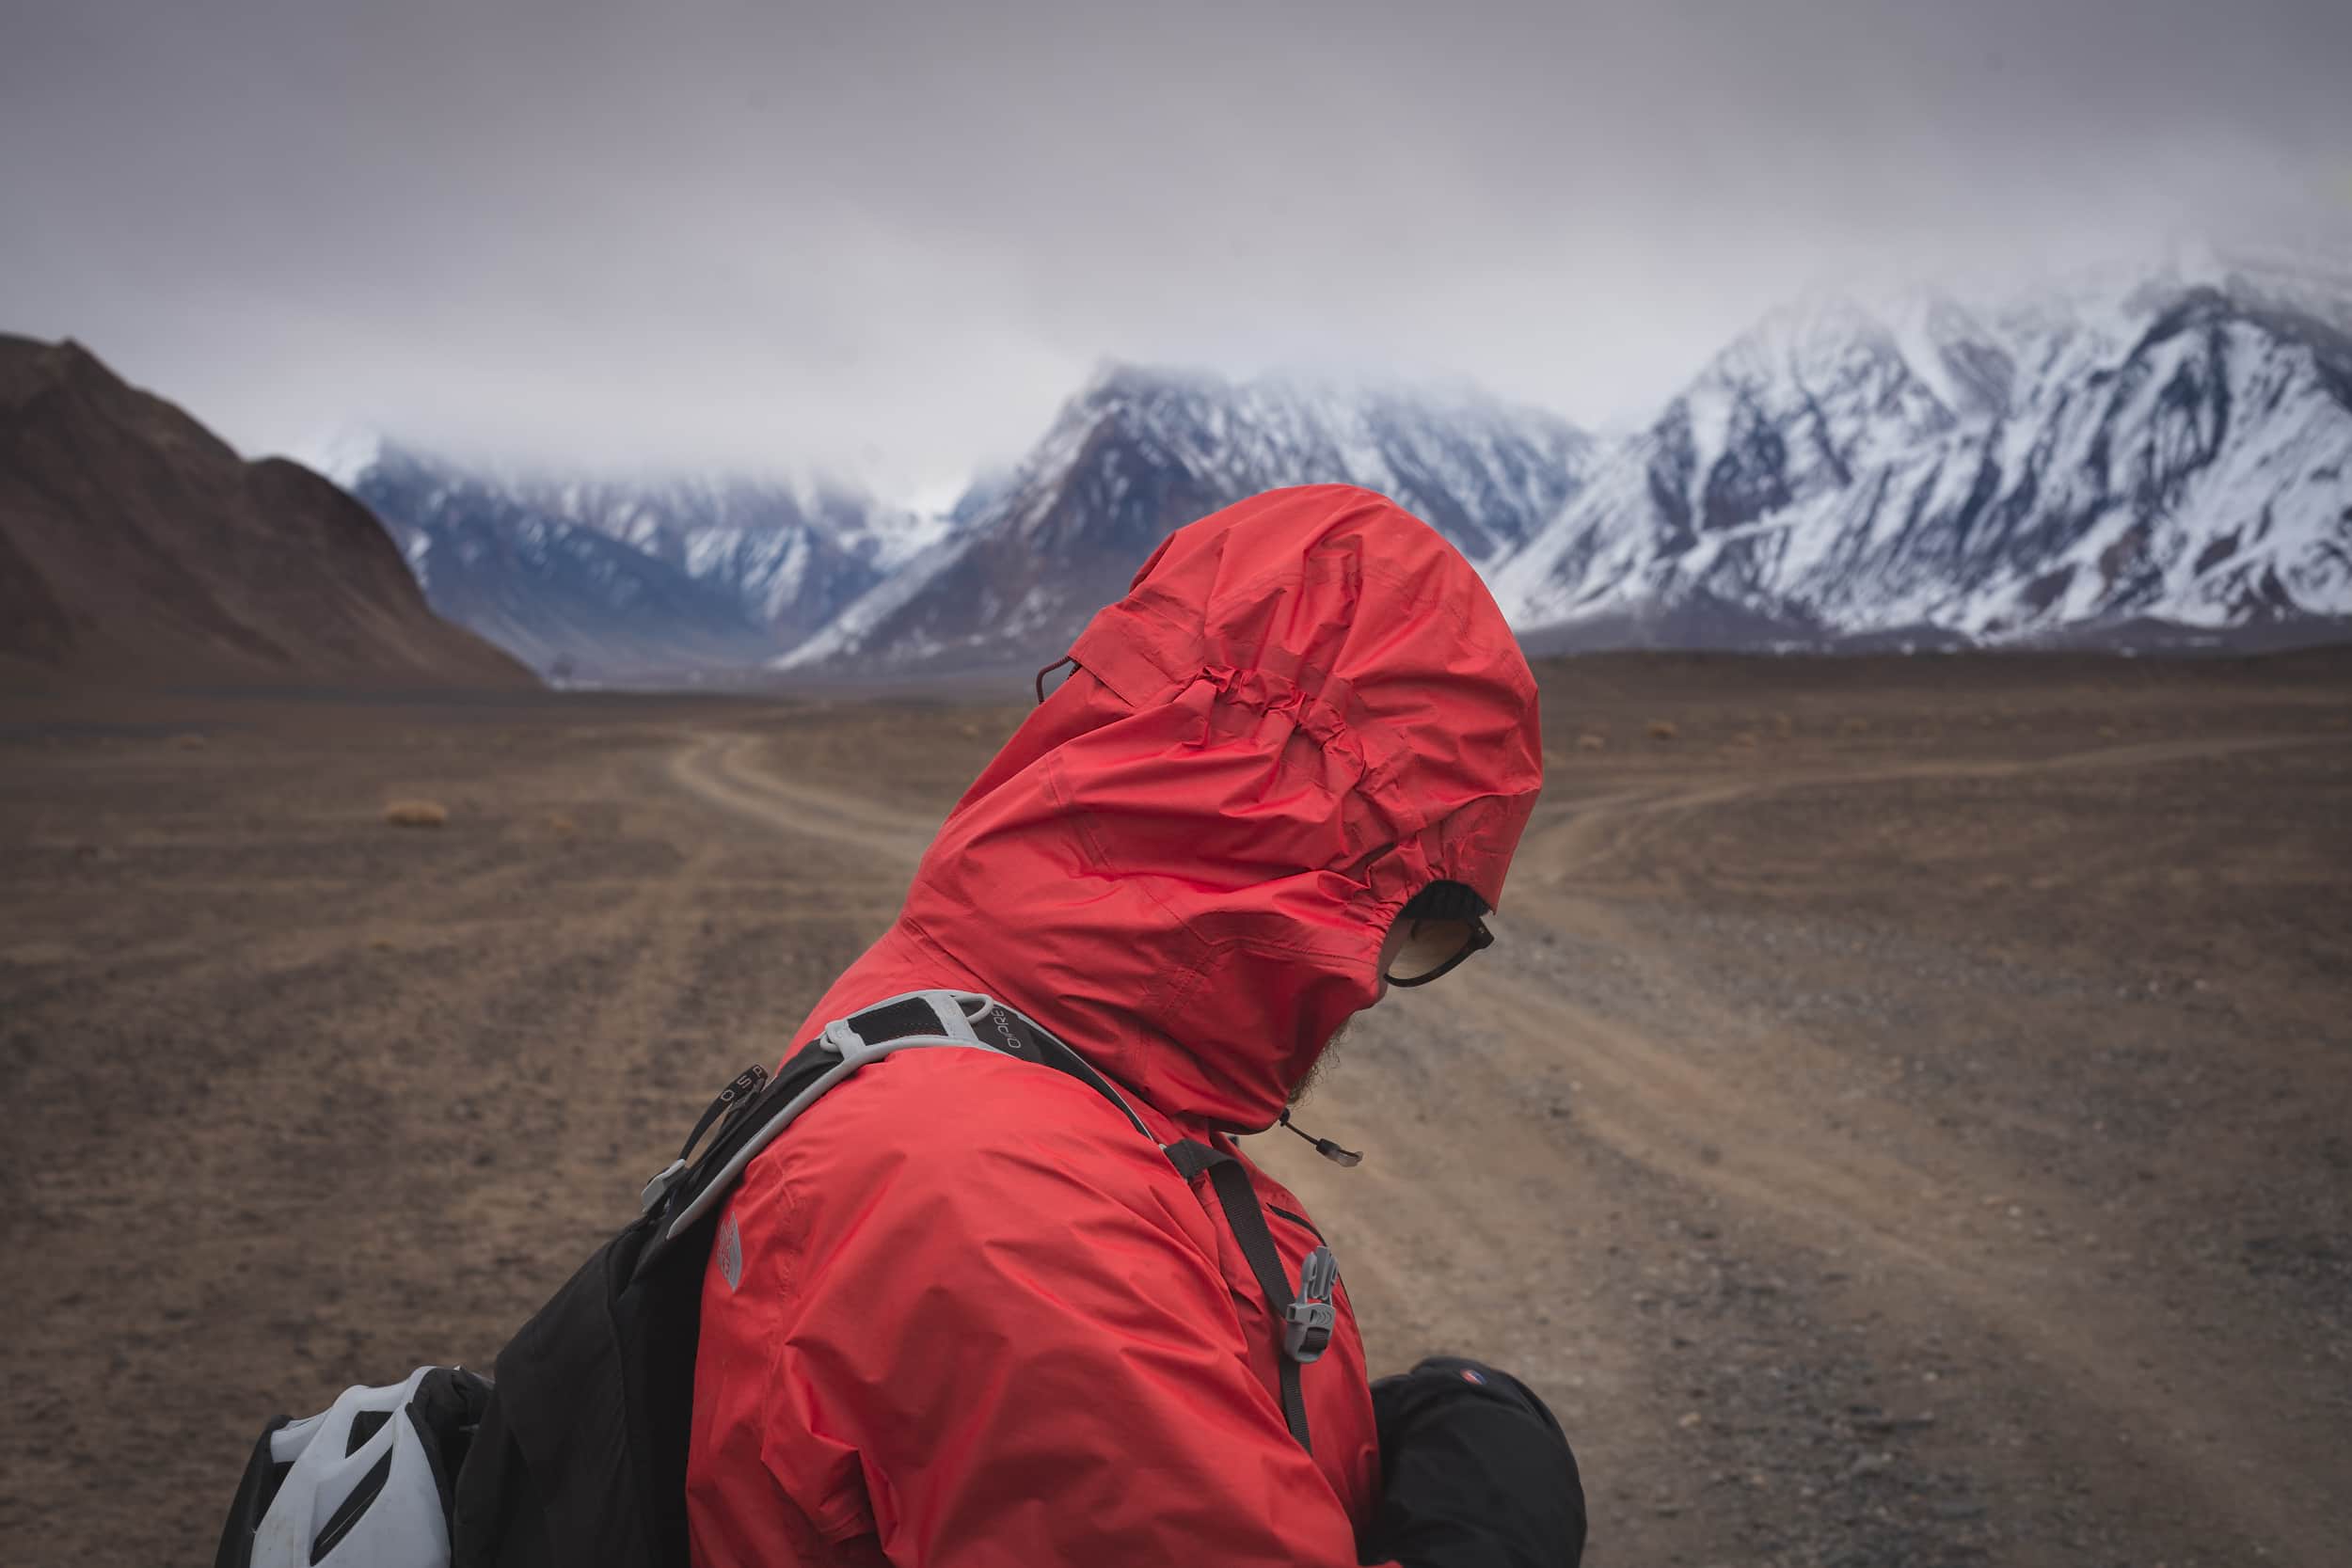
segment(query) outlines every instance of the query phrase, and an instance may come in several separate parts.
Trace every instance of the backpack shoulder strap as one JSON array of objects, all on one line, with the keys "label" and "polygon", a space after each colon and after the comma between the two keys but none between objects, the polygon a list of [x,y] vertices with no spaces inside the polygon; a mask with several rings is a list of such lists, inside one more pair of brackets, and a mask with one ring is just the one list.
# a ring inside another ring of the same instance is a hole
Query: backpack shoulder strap
[{"label": "backpack shoulder strap", "polygon": [[[1090,1085],[1162,1151],[1187,1183],[1205,1172],[1284,1339],[1277,1359],[1285,1423],[1302,1447],[1311,1449],[1299,1373],[1327,1344],[1334,1321],[1331,1293],[1336,1273],[1327,1248],[1317,1247],[1295,1295],[1247,1172],[1235,1156],[1191,1140],[1163,1145],[1111,1082],[1063,1041],[1020,1012],[980,993],[936,990],[900,994],[830,1023],[769,1078],[755,1068],[731,1083],[698,1122],[678,1158],[646,1185],[645,1209],[664,1211],[657,1230],[636,1260],[636,1272],[644,1272],[672,1242],[704,1220],[730,1191],[749,1163],[822,1095],[867,1063],[906,1049],[954,1048],[988,1050],[1049,1068]],[[695,1158],[692,1148],[715,1119],[721,1130],[708,1149]]]},{"label": "backpack shoulder strap", "polygon": [[1110,1083],[1034,1022],[981,995],[936,990],[908,993],[834,1022],[771,1073],[755,1067],[731,1082],[699,1120],[677,1157],[646,1185],[643,1211],[587,1260],[498,1354],[496,1387],[451,1496],[453,1561],[462,1568],[568,1568],[572,1563],[685,1563],[689,1556],[685,1491],[703,1289],[723,1200],[752,1159],[820,1096],[866,1063],[906,1048],[986,1049],[1037,1062],[1085,1081],[1142,1130],[1144,1123]]},{"label": "backpack shoulder strap", "polygon": [[1259,1285],[1272,1317],[1284,1335],[1277,1360],[1280,1402],[1288,1429],[1301,1447],[1312,1452],[1301,1378],[1303,1366],[1320,1357],[1328,1343],[1336,1319],[1330,1297],[1337,1275],[1328,1247],[1317,1246],[1308,1259],[1299,1293],[1295,1295],[1248,1172],[1238,1157],[1198,1141],[1185,1140],[1164,1147],[1168,1158],[1187,1182],[1206,1172],[1235,1239]]},{"label": "backpack shoulder strap", "polygon": [[[830,1023],[763,1085],[749,1071],[728,1086],[696,1126],[679,1158],[646,1185],[645,1208],[669,1205],[663,1241],[684,1233],[722,1200],[752,1160],[824,1093],[869,1062],[907,1049],[959,1048],[991,1051],[1045,1066],[1089,1085],[1119,1110],[1141,1135],[1152,1137],[1146,1124],[1109,1081],[1060,1040],[1024,1015],[984,995],[942,990],[904,993]],[[693,1144],[722,1113],[721,1132],[706,1152],[689,1163]]]}]

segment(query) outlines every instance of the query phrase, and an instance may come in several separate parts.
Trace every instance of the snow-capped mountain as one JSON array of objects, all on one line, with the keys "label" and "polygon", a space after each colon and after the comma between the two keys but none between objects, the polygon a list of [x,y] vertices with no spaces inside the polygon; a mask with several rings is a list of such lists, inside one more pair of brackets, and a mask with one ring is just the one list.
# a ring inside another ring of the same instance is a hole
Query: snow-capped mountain
[{"label": "snow-capped mountain", "polygon": [[375,440],[343,444],[326,457],[339,478],[390,527],[435,608],[547,671],[609,677],[755,665],[828,624],[838,610],[917,554],[943,526],[843,490],[730,478],[676,478],[629,482],[493,475]]},{"label": "snow-capped mountain", "polygon": [[2352,613],[2352,340],[2235,267],[2218,280],[2169,277],[2127,287],[2092,285],[1984,308],[1928,295],[1876,309],[1835,298],[1781,310],[1719,355],[1647,430],[1612,451],[1560,514],[1489,576],[1507,615],[1539,646],[1635,641],[1729,646],[1919,633],[1981,642],[2095,634],[2146,620],[2219,629]]},{"label": "snow-capped mountain", "polygon": [[1068,404],[1022,466],[957,509],[961,524],[844,610],[831,626],[775,662],[784,670],[849,666],[866,670],[1010,663],[1064,647],[1098,608],[1121,594],[1136,568],[1172,529],[1266,488],[1323,482],[1354,483],[1387,493],[1437,527],[1478,563],[1501,562],[1575,493],[1591,461],[1591,440],[1558,418],[1470,395],[1442,396],[1272,378],[1238,384],[1210,376],[1118,367],[1106,371]]},{"label": "snow-capped mountain", "polygon": [[2352,267],[2309,251],[2230,254],[2011,297],[1812,298],[1775,312],[1721,351],[1645,430],[1603,441],[1549,415],[1476,396],[1113,367],[1071,400],[1023,463],[977,481],[941,516],[818,487],[727,481],[617,483],[498,477],[371,443],[328,464],[390,526],[437,609],[547,669],[621,678],[715,668],[891,674],[1044,662],[1058,654],[1169,531],[1260,490],[1322,481],[1383,491],[1441,530],[1477,565],[1532,649],[1634,644],[1735,647],[2001,642],[2327,634],[2352,622]]}]

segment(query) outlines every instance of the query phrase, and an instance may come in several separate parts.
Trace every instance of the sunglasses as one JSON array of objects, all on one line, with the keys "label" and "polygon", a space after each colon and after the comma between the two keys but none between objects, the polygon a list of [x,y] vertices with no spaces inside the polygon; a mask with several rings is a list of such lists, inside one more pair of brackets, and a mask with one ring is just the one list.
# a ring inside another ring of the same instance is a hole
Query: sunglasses
[{"label": "sunglasses", "polygon": [[1480,917],[1462,919],[1418,919],[1410,922],[1406,935],[1383,977],[1391,985],[1402,987],[1421,986],[1442,976],[1475,953],[1493,945],[1494,934]]}]

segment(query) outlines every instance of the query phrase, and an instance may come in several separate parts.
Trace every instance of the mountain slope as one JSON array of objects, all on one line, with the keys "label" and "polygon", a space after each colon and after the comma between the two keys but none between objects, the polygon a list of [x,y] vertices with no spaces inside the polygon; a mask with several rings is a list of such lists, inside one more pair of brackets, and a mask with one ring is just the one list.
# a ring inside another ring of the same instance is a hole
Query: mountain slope
[{"label": "mountain slope", "polygon": [[1987,641],[2028,640],[2146,621],[2235,628],[2352,613],[2352,343],[2320,319],[2211,285],[2164,285],[2052,297],[1982,312],[1932,297],[1883,311],[1836,300],[1780,312],[1720,355],[1648,430],[1613,452],[1578,497],[1492,578],[1513,624],[1561,645],[1581,626],[1595,640],[1737,645],[1916,631]]},{"label": "mountain slope", "polygon": [[174,405],[124,384],[81,346],[0,335],[0,652],[71,675],[103,679],[292,683],[381,682],[407,685],[528,686],[529,673],[490,645],[434,616],[377,519],[326,479],[281,458],[248,463]]},{"label": "mountain slope", "polygon": [[1500,561],[1573,493],[1589,458],[1590,441],[1557,418],[1470,398],[1440,399],[1390,391],[1363,393],[1276,379],[1237,385],[1212,377],[1119,368],[1105,372],[1069,404],[1022,466],[960,527],[849,607],[829,628],[777,662],[781,669],[903,670],[947,665],[1009,665],[1057,654],[1099,607],[1122,593],[1134,571],[1171,530],[1263,489],[1311,483],[1347,482],[1384,491],[1425,518],[1477,562]]},{"label": "mountain slope", "polygon": [[342,459],[350,485],[391,527],[436,608],[544,669],[622,679],[754,664],[797,643],[923,546],[930,534],[914,515],[843,491],[735,479],[672,478],[632,482],[493,475],[386,443],[372,442]]}]

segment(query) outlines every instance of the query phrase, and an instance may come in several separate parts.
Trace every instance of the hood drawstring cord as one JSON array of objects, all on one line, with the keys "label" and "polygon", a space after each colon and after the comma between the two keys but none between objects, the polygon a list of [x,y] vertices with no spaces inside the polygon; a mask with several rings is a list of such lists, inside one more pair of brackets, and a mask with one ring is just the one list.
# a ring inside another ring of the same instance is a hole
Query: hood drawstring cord
[{"label": "hood drawstring cord", "polygon": [[1035,686],[1038,705],[1041,705],[1047,694],[1044,686],[1046,676],[1066,665],[1075,668],[1078,664],[1073,656],[1067,655],[1037,672]]},{"label": "hood drawstring cord", "polygon": [[1363,1156],[1360,1152],[1349,1150],[1330,1140],[1316,1137],[1293,1124],[1290,1113],[1287,1109],[1281,1113],[1278,1123],[1311,1144],[1319,1154],[1340,1165],[1352,1168],[1361,1164]]}]

